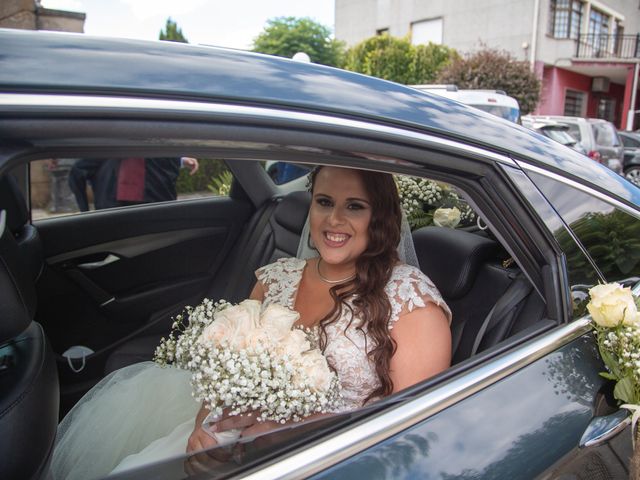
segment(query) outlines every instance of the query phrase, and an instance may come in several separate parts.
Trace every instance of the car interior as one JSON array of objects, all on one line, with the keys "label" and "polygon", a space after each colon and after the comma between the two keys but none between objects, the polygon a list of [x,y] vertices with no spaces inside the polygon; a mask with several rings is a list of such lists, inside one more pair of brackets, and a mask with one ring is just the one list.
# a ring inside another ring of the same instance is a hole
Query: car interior
[{"label": "car interior", "polygon": [[[26,163],[2,177],[0,191],[0,272],[2,321],[0,343],[0,384],[3,392],[0,423],[15,441],[2,443],[0,455],[31,472],[46,468],[53,444],[57,422],[93,385],[110,372],[135,362],[151,360],[161,337],[169,332],[173,316],[206,298],[236,302],[248,297],[255,281],[254,270],[279,258],[297,254],[310,200],[305,176],[276,186],[265,170],[264,160],[229,158],[224,161],[233,176],[229,195],[139,205],[37,219],[20,182]],[[453,312],[453,367],[442,374],[396,395],[410,396],[558,325],[561,317],[555,307],[547,308],[555,294],[545,280],[549,267],[531,268],[524,255],[517,261],[513,247],[505,247],[508,231],[496,232],[479,221],[455,229],[430,225],[414,230],[412,235],[421,270],[433,280]],[[455,187],[483,220],[500,214],[462,181]],[[436,176],[434,180],[455,182],[455,175]],[[308,165],[315,163],[302,154],[295,160]],[[32,459],[43,459],[36,466]],[[184,152],[197,157],[198,152]]]}]

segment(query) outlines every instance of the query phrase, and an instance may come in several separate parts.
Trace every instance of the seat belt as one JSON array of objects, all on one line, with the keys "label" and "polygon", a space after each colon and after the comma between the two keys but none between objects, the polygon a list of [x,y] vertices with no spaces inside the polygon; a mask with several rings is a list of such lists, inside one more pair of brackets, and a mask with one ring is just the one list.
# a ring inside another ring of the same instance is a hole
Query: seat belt
[{"label": "seat belt", "polygon": [[520,276],[517,276],[486,316],[476,336],[470,356],[476,354],[486,333],[506,318],[508,314],[512,312],[520,303],[523,299],[527,297],[533,288],[531,284],[525,279]]}]

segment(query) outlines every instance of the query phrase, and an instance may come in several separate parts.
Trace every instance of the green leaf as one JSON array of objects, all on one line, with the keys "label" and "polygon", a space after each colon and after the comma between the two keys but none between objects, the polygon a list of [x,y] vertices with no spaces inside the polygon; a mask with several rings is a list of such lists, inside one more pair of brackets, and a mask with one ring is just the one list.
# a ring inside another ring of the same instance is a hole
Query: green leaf
[{"label": "green leaf", "polygon": [[616,379],[621,377],[622,373],[619,367],[617,359],[606,349],[599,345],[599,350],[604,363],[616,378]]},{"label": "green leaf", "polygon": [[617,381],[619,379],[616,376],[608,372],[600,372],[599,375],[605,379]]},{"label": "green leaf", "polygon": [[631,377],[625,377],[618,381],[614,389],[614,397],[619,400],[625,403],[633,403],[634,399],[634,388],[633,381]]}]

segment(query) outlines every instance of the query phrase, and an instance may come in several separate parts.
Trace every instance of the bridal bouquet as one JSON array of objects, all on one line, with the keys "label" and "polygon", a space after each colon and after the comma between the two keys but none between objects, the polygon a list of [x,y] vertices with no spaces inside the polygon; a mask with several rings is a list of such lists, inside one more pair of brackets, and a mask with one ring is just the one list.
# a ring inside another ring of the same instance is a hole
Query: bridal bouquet
[{"label": "bridal bouquet", "polygon": [[277,422],[298,421],[312,414],[329,411],[338,405],[340,395],[338,377],[329,367],[325,358],[316,345],[318,340],[311,332],[292,327],[299,317],[299,313],[278,305],[268,305],[265,309],[259,301],[246,300],[235,306],[225,301],[215,302],[205,299],[199,306],[187,308],[185,313],[176,317],[170,337],[162,339],[153,359],[160,365],[172,364],[192,372],[191,382],[195,398],[205,403],[214,418],[222,415],[224,409],[228,409],[230,415],[237,415],[253,411],[258,412],[260,421],[272,420]]},{"label": "bridal bouquet", "polygon": [[630,288],[623,288],[620,284],[611,283],[593,287],[589,290],[590,298],[587,308],[591,315],[600,354],[607,368],[606,372],[599,373],[603,377],[615,381],[614,397],[623,403],[622,407],[633,412],[633,426],[640,415],[640,315],[638,311],[639,299],[633,297]]}]

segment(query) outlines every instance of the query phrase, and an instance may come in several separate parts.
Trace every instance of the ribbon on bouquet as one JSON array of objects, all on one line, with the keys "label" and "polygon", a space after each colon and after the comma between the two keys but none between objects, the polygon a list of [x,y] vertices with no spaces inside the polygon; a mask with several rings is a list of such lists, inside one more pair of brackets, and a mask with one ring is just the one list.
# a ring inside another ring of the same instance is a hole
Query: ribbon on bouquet
[{"label": "ribbon on bouquet", "polygon": [[635,450],[635,434],[637,423],[640,418],[640,405],[632,404],[624,404],[619,407],[624,408],[628,410],[632,413],[631,421],[632,435],[632,445]]}]

